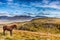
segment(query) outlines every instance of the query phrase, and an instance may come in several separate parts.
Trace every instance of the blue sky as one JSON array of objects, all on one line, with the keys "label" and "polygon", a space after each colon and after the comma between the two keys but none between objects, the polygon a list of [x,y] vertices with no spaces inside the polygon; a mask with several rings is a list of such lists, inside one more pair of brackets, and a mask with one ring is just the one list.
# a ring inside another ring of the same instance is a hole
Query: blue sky
[{"label": "blue sky", "polygon": [[0,16],[11,16],[20,15],[24,15],[37,16],[43,16],[52,17],[56,17],[60,18],[60,0],[0,0]]}]

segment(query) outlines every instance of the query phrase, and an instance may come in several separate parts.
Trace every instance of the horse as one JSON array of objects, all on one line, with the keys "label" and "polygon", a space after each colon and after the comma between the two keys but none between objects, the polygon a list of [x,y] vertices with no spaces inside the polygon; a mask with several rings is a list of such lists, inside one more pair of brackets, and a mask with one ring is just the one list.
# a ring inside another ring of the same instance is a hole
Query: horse
[{"label": "horse", "polygon": [[5,34],[6,29],[8,31],[10,31],[10,35],[12,36],[12,32],[14,28],[17,29],[17,25],[11,25],[7,26],[9,25],[4,25],[3,28],[3,32],[4,36]]}]

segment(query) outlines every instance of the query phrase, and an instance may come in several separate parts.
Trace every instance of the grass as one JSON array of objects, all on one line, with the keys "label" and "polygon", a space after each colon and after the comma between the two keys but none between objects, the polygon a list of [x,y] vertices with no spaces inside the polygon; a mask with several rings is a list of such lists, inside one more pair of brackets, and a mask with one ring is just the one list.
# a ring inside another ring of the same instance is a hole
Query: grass
[{"label": "grass", "polygon": [[[60,19],[58,18],[36,18],[38,19],[34,19],[28,22],[16,22],[14,23],[18,25],[17,26],[18,30],[23,30],[35,32],[40,32],[49,33],[58,34],[59,33],[60,35],[60,30],[58,28],[58,26],[54,26],[48,27],[45,25],[44,27],[44,23],[49,22],[48,25],[50,23],[56,25],[60,25],[60,21],[59,22]],[[57,20],[58,20],[58,21],[57,22]],[[60,26],[59,27],[60,28]]]},{"label": "grass", "polygon": [[[0,40],[60,40],[60,31],[57,26],[55,27],[56,26],[52,27],[54,26],[50,27],[47,27],[42,24],[46,22],[47,22],[51,21],[49,22],[54,21],[51,23],[58,24],[60,23],[60,21],[56,21],[59,20],[60,20],[60,19],[56,19],[46,18],[43,19],[43,18],[38,19],[40,18],[36,19],[34,19],[28,22],[15,22],[15,23],[17,26],[18,30],[14,30],[13,32],[13,36],[10,36],[8,31],[6,34],[6,36],[3,36],[1,29],[2,30],[1,28],[0,31]],[[11,24],[12,24],[12,23],[11,22]]]},{"label": "grass", "polygon": [[1,31],[0,34],[0,40],[60,40],[60,36],[53,36],[56,34],[50,34],[44,33],[34,32],[26,31],[18,30],[14,30],[13,32],[13,36],[10,36],[7,32],[5,37],[2,33]]}]

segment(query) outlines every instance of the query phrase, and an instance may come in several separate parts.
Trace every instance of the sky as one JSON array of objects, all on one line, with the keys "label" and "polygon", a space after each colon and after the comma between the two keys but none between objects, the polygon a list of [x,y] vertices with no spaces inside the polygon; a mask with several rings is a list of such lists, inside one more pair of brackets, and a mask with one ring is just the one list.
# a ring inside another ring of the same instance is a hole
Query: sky
[{"label": "sky", "polygon": [[55,17],[60,18],[60,0],[0,0],[0,16],[10,16],[11,17],[16,15],[20,16],[18,15],[25,15],[34,17],[37,16],[42,16],[51,17]]}]

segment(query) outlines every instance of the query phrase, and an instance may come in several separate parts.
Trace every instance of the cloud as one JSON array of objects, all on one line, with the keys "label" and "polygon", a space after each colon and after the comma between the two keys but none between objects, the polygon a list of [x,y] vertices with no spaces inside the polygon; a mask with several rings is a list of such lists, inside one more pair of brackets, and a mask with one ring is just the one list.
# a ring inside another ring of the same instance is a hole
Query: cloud
[{"label": "cloud", "polygon": [[43,0],[42,2],[38,2],[34,3],[32,1],[30,5],[37,7],[47,7],[51,8],[60,9],[59,3],[60,5],[59,1],[51,1],[51,2],[48,0]]},{"label": "cloud", "polygon": [[47,4],[45,5],[49,4],[49,0],[43,0],[42,3]]},{"label": "cloud", "polygon": [[0,16],[9,16],[9,14],[7,13],[0,13]]},{"label": "cloud", "polygon": [[[30,2],[30,3],[27,3],[25,2],[23,3],[22,1],[21,3],[16,2],[14,3],[14,0],[6,0],[7,1],[7,3],[5,3],[5,5],[6,7],[5,6],[3,10],[4,10],[3,13],[2,12],[0,16],[2,15],[3,16],[3,15],[6,15],[7,16],[21,15],[22,14],[22,15],[25,15],[23,14],[24,12],[28,12],[26,13],[27,14],[27,13],[31,13],[32,15],[31,16],[41,15],[42,14],[42,16],[50,16],[50,17],[53,17],[57,15],[60,15],[59,13],[60,13],[58,10],[60,10],[60,4],[59,1],[49,1],[49,0],[44,0],[42,2],[39,1],[39,2]],[[50,10],[50,9],[57,9],[57,10]],[[2,4],[3,5],[4,3],[0,2],[0,4]],[[45,10],[43,11],[43,9],[48,9],[48,10]],[[6,11],[5,14],[4,14],[4,11]],[[50,9],[47,8],[50,8]],[[52,12],[52,11],[54,11]],[[6,13],[6,12],[8,12]],[[0,5],[1,6],[1,5]],[[2,10],[2,9],[1,10]],[[42,14],[43,13],[43,14]]]},{"label": "cloud", "polygon": [[0,16],[6,16],[11,17],[15,16],[15,14],[11,14],[11,13],[5,11],[1,11],[0,14]]},{"label": "cloud", "polygon": [[13,0],[6,0],[9,2],[13,2]]}]

